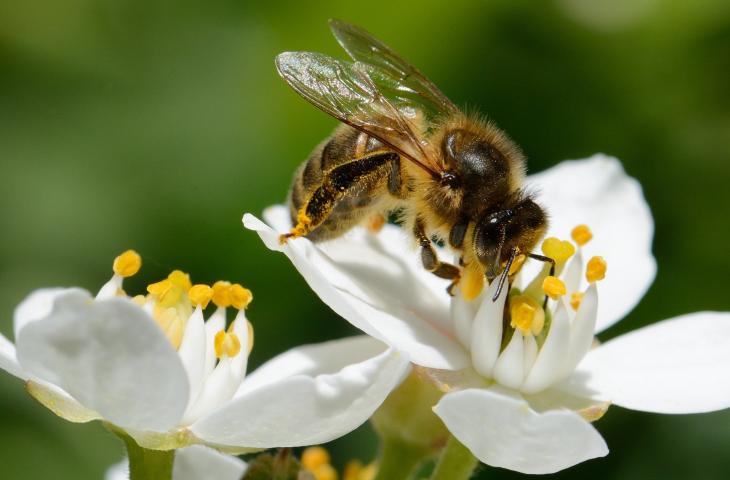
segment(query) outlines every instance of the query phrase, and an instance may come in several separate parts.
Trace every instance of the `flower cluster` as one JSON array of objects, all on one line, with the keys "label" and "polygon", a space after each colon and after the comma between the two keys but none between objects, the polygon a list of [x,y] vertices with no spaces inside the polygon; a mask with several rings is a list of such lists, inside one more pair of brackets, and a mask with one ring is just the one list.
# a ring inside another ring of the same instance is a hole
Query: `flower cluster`
[{"label": "flower cluster", "polygon": [[[14,319],[16,345],[0,335],[0,367],[25,381],[28,392],[60,417],[73,422],[104,421],[111,429],[132,437],[140,447],[157,450],[169,450],[202,443],[231,453],[274,447],[308,445],[325,442],[346,434],[367,420],[410,367],[403,355],[368,337],[356,337],[296,348],[271,360],[247,376],[248,357],[253,345],[253,329],[244,312],[253,295],[240,285],[221,281],[212,285],[192,284],[188,275],[176,269],[164,280],[148,285],[147,294],[129,297],[123,289],[123,280],[139,271],[142,259],[136,252],[128,251],[115,258],[112,277],[94,296],[79,288],[42,289],[30,294],[16,309]],[[227,326],[227,310],[237,312]],[[206,320],[205,311],[210,303],[215,307]]]},{"label": "flower cluster", "polygon": [[[568,162],[528,179],[529,189],[539,192],[538,201],[548,207],[552,222],[542,252],[556,262],[557,272],[549,276],[548,266],[529,260],[511,274],[511,284],[493,302],[497,281],[473,300],[444,294],[444,283],[423,270],[399,227],[387,225],[376,235],[357,229],[341,239],[316,245],[303,238],[280,244],[277,236],[291,227],[285,207],[272,207],[263,214],[269,225],[247,214],[243,224],[258,233],[269,249],[285,253],[312,288],[335,311],[364,332],[408,354],[422,376],[436,383],[444,393],[433,409],[456,438],[484,463],[527,473],[551,473],[609,452],[603,439],[590,423],[601,417],[610,404],[660,413],[686,413],[712,411],[730,406],[730,373],[725,367],[730,361],[730,314],[705,312],[663,321],[596,347],[594,336],[623,318],[638,302],[653,281],[656,265],[650,250],[654,224],[638,183],[626,175],[617,160],[599,155],[583,161]],[[439,256],[450,254],[443,248]]]}]

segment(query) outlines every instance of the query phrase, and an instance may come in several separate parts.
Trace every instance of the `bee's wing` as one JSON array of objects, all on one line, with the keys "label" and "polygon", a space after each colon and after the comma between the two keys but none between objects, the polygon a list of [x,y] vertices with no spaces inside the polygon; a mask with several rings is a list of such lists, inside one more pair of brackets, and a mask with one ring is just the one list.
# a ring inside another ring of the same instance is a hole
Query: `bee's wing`
[{"label": "bee's wing", "polygon": [[416,123],[416,118],[420,111],[417,106],[400,102],[397,97],[387,98],[382,91],[390,85],[397,89],[397,83],[385,72],[373,66],[357,62],[341,61],[323,54],[308,52],[284,52],[276,57],[277,70],[284,80],[298,93],[318,108],[347,124],[374,137],[437,177],[442,169],[427,151],[431,148],[422,138],[424,131]]},{"label": "bee's wing", "polygon": [[338,20],[329,20],[330,28],[336,39],[353,60],[369,65],[380,71],[384,72],[397,83],[398,96],[417,105],[432,121],[436,116],[446,115],[452,115],[458,112],[458,108],[428,79],[418,70],[386,45],[366,31],[354,25]]}]

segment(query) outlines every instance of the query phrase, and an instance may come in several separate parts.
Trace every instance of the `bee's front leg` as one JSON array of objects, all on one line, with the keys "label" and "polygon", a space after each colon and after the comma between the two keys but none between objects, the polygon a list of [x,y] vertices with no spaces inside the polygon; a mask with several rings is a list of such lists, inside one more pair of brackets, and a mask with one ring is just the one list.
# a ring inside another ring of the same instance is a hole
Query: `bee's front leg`
[{"label": "bee's front leg", "polygon": [[426,234],[423,222],[420,218],[417,218],[414,227],[414,234],[421,247],[421,260],[423,265],[426,270],[441,278],[453,281],[447,288],[447,292],[451,295],[453,289],[457,284],[461,274],[459,267],[451,264],[440,261],[430,239]]},{"label": "bee's front leg", "polygon": [[390,171],[398,166],[399,156],[394,152],[378,152],[340,165],[324,173],[321,185],[317,188],[305,202],[297,213],[297,223],[290,232],[280,236],[280,242],[284,243],[289,239],[306,235],[326,220],[339,200],[356,190],[368,190],[379,182],[388,182]]}]

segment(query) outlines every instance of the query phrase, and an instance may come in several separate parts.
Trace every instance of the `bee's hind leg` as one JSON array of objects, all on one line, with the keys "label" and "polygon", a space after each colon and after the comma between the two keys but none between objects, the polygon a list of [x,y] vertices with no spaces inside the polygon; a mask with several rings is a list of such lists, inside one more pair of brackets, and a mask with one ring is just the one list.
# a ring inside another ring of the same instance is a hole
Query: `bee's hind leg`
[{"label": "bee's hind leg", "polygon": [[425,232],[422,220],[417,217],[414,227],[414,233],[421,247],[421,259],[424,269],[441,278],[447,279],[452,281],[450,285],[446,289],[449,294],[453,296],[453,288],[457,285],[461,275],[460,268],[452,264],[440,261],[430,239],[428,237]]},{"label": "bee's hind leg", "polygon": [[400,158],[396,152],[379,152],[340,165],[324,173],[322,184],[315,190],[298,211],[296,219],[297,223],[290,232],[281,235],[279,239],[281,243],[285,243],[288,239],[304,236],[324,222],[333,210],[339,200],[348,195],[357,189],[367,190],[379,182],[386,182],[389,176],[389,172]]}]

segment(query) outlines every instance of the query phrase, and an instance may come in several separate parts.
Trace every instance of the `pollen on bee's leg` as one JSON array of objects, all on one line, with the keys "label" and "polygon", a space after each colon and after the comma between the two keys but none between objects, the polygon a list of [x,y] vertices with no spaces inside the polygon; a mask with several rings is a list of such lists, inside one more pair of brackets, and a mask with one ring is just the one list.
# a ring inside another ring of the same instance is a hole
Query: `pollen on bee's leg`
[{"label": "pollen on bee's leg", "polygon": [[371,215],[365,222],[364,226],[370,233],[374,234],[378,233],[382,229],[386,222],[386,217],[379,213]]},{"label": "pollen on bee's leg", "polygon": [[465,300],[469,301],[477,298],[484,288],[485,279],[484,274],[479,266],[474,262],[473,262],[466,265],[463,270],[459,284],[461,288],[462,295]]},{"label": "pollen on bee's leg", "polygon": [[545,294],[552,299],[556,300],[567,293],[565,285],[563,281],[558,278],[554,276],[547,276],[543,281],[542,288]]},{"label": "pollen on bee's leg", "polygon": [[598,256],[594,256],[588,261],[586,269],[586,278],[589,283],[593,283],[604,279],[606,274],[607,267],[607,263],[602,257]]},{"label": "pollen on bee's leg", "polygon": [[221,358],[224,356],[231,358],[236,356],[241,350],[241,344],[239,338],[235,333],[222,330],[214,336],[214,349],[217,358]]},{"label": "pollen on bee's leg", "polygon": [[309,231],[309,227],[312,222],[311,218],[307,214],[305,208],[301,208],[297,214],[297,224],[291,229],[289,233],[283,234],[279,236],[279,240],[280,244],[284,244],[291,238],[297,238],[306,235]]},{"label": "pollen on bee's leg", "polygon": [[510,324],[515,330],[519,330],[524,335],[539,335],[544,327],[545,319],[545,313],[543,309],[533,298],[528,295],[518,295],[510,299],[509,308],[511,320]]}]

